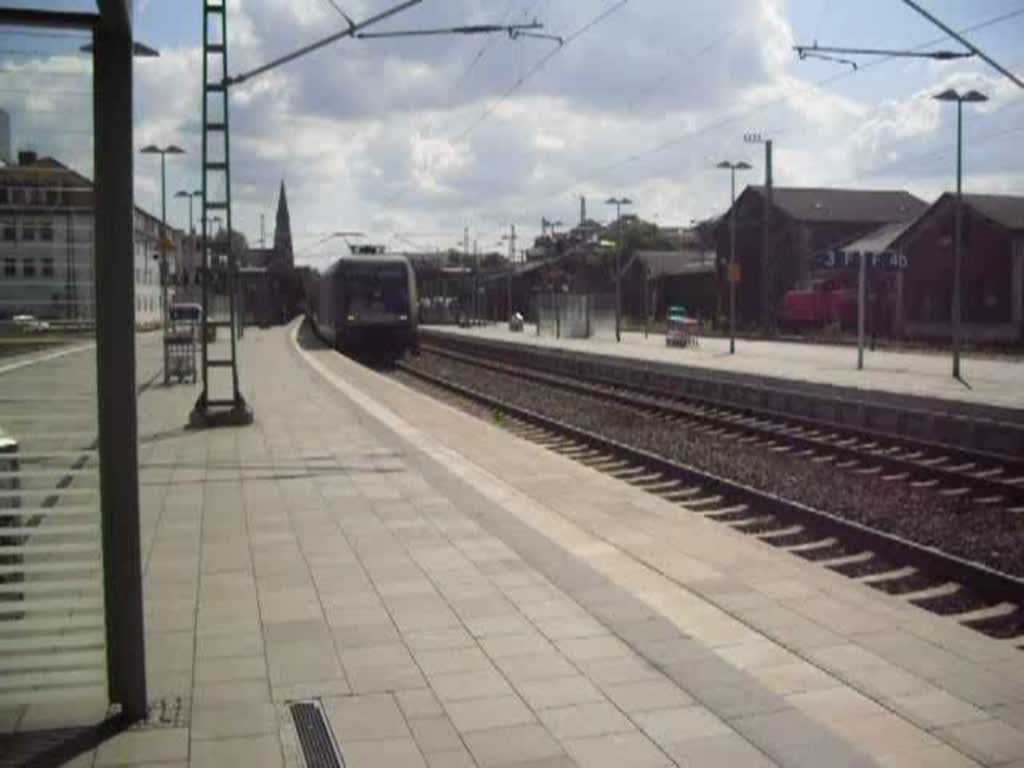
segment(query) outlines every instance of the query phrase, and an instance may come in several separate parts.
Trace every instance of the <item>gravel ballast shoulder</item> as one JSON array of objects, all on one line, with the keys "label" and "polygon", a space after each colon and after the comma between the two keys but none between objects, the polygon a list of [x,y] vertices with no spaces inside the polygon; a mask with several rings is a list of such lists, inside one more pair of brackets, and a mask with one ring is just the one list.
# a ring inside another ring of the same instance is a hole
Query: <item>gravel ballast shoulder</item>
[{"label": "gravel ballast shoulder", "polygon": [[1014,575],[1024,575],[1024,516],[995,506],[983,506],[897,481],[887,481],[876,475],[859,475],[836,468],[830,463],[763,449],[733,438],[675,424],[642,411],[562,389],[425,353],[409,361],[411,367],[474,389],[507,402],[719,476],[843,517]]}]

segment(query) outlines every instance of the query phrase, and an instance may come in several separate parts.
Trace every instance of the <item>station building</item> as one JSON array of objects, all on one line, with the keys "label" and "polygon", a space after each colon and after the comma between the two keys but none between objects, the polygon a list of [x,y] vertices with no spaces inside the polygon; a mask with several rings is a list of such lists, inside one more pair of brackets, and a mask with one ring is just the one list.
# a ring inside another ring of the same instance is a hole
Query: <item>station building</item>
[{"label": "station building", "polygon": [[[926,202],[903,190],[860,190],[854,189],[777,187],[749,186],[736,198],[736,261],[739,265],[741,277],[736,290],[736,312],[740,324],[764,323],[780,305],[785,292],[812,274],[816,253],[863,236],[892,223],[912,220],[928,209]],[[730,255],[730,209],[719,221],[714,232],[718,262],[720,306],[728,306],[726,271]]]},{"label": "station building", "polygon": [[[1024,340],[1024,196],[981,194],[964,194],[963,199],[961,242],[961,330],[964,338],[982,342],[1016,342]],[[880,287],[892,286],[888,297],[893,308],[881,330],[897,336],[926,339],[950,339],[953,295],[955,212],[955,194],[945,193],[915,219],[877,231],[848,246],[849,250],[887,251],[902,254],[905,268],[889,277],[875,277]]]},{"label": "station building", "polygon": [[[40,157],[32,152],[20,152],[15,163],[0,166],[0,320],[27,313],[43,320],[91,323],[95,320],[95,308],[92,303],[94,276],[94,196],[92,181],[52,157]],[[135,323],[141,328],[159,325],[162,315],[159,247],[163,228],[158,218],[136,206],[134,212],[134,253]],[[170,245],[167,255],[168,270],[172,284],[185,247],[183,233],[167,226],[165,232]]]}]

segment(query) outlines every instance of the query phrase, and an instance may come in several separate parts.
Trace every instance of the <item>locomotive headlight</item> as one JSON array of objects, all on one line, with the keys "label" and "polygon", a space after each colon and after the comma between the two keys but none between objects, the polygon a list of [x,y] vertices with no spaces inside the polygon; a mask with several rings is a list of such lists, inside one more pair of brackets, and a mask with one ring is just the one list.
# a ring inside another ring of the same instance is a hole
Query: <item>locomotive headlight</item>
[{"label": "locomotive headlight", "polygon": [[357,318],[357,316],[355,315],[348,315],[347,318],[348,321],[355,321]]},{"label": "locomotive headlight", "polygon": [[398,320],[405,321],[409,318],[408,317],[407,315],[400,315]]}]

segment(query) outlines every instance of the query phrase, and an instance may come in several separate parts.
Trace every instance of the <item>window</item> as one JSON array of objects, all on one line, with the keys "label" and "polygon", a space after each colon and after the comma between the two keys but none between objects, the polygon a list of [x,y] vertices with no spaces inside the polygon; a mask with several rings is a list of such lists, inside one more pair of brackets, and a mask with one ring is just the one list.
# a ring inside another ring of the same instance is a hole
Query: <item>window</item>
[{"label": "window", "polygon": [[36,227],[34,221],[22,221],[22,239],[25,241],[32,241],[36,240]]},{"label": "window", "polygon": [[17,273],[16,263],[16,259],[12,257],[8,257],[3,259],[3,273],[4,277],[15,277]]},{"label": "window", "polygon": [[36,266],[34,258],[24,258],[22,261],[22,275],[27,278],[36,276]]},{"label": "window", "polygon": [[15,241],[17,237],[16,225],[14,220],[5,220],[3,223],[3,240],[8,241]]},{"label": "window", "polygon": [[41,264],[41,274],[43,277],[52,278],[54,275],[54,261],[53,257],[42,257]]},{"label": "window", "polygon": [[46,191],[46,201],[49,206],[58,206],[60,203],[60,190],[57,188],[51,188]]},{"label": "window", "polygon": [[5,186],[6,187],[0,187],[0,204],[6,205],[10,203],[11,199],[11,192],[10,188]]},{"label": "window", "polygon": [[39,227],[40,237],[41,241],[53,241],[54,237],[53,225],[50,220],[46,219],[41,222]]}]

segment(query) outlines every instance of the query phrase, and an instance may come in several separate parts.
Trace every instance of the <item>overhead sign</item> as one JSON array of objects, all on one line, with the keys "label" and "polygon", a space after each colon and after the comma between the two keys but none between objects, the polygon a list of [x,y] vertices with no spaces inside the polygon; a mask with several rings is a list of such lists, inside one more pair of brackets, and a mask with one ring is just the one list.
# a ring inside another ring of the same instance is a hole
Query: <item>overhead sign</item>
[{"label": "overhead sign", "polygon": [[905,252],[889,250],[878,252],[836,249],[815,254],[815,263],[817,267],[824,269],[839,269],[859,266],[859,261],[862,256],[866,259],[866,267],[871,269],[887,271],[900,271],[906,269],[908,265],[908,260]]}]

